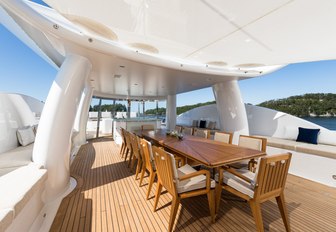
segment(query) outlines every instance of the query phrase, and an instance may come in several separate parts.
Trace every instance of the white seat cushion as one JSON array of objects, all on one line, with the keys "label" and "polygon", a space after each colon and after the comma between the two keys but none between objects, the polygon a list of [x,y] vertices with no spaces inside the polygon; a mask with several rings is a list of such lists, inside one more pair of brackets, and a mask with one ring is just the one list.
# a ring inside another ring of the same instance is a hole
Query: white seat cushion
[{"label": "white seat cushion", "polygon": [[[247,195],[252,198],[253,198],[254,194],[254,187],[252,183],[249,183],[234,175],[228,172],[224,171],[224,178],[223,182],[227,185],[242,193]],[[253,180],[255,179],[255,173],[249,171],[245,169],[238,169],[234,171],[236,171],[250,179]],[[218,180],[218,174],[216,174],[215,178],[217,182]]]},{"label": "white seat cushion", "polygon": [[0,154],[0,176],[4,175],[22,166],[25,166],[32,162],[32,158],[33,146],[35,144],[31,144],[27,146],[21,146],[6,152]]},{"label": "white seat cushion", "polygon": [[0,209],[0,231],[5,231],[7,229],[14,219],[14,214],[13,209],[8,209],[8,208],[6,209]]},{"label": "white seat cushion", "polygon": [[[206,187],[206,176],[204,175],[198,175],[200,176],[192,177],[192,178],[177,182],[177,192],[180,193],[186,192],[194,190],[201,189]],[[187,164],[179,168],[178,169],[178,177],[180,178],[185,175],[188,174],[193,173],[198,171],[196,170],[189,165]],[[214,180],[211,180],[211,188],[215,188],[215,184],[216,184]]]}]

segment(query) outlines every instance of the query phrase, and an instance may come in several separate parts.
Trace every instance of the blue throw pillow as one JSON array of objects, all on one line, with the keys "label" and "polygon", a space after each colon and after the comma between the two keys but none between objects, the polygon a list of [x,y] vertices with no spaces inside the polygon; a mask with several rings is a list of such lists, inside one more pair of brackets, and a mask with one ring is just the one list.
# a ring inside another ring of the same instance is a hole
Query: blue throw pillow
[{"label": "blue throw pillow", "polygon": [[320,129],[315,129],[303,128],[299,127],[299,133],[296,141],[300,142],[304,142],[313,144],[317,144],[317,140]]},{"label": "blue throw pillow", "polygon": [[206,121],[204,120],[200,120],[200,123],[199,128],[205,128],[206,126]]}]

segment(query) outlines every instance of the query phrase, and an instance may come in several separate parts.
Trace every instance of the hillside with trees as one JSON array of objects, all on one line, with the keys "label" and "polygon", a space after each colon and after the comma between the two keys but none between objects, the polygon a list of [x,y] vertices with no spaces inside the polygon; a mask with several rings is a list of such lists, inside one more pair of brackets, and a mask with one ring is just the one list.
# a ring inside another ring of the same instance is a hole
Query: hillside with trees
[{"label": "hillside with trees", "polygon": [[258,105],[260,106],[284,112],[295,116],[302,117],[336,117],[336,94],[326,93],[328,94],[320,93],[315,94],[307,94],[296,96],[292,96],[287,98],[267,101]]},{"label": "hillside with trees", "polygon": [[[192,105],[187,105],[179,107],[176,108],[177,112],[177,115],[181,114],[190,110],[194,108],[195,108],[206,105],[214,104],[216,103],[215,101],[211,101],[211,102],[200,103]],[[156,109],[148,109],[150,110],[146,110],[146,114],[149,115],[155,115],[156,113]],[[161,115],[165,115],[166,108],[159,108],[158,114]]]}]

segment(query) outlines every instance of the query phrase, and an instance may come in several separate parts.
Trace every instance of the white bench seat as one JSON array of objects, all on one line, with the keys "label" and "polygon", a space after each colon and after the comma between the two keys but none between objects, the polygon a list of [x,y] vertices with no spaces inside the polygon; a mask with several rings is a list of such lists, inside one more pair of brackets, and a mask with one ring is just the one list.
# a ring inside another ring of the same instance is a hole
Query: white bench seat
[{"label": "white bench seat", "polygon": [[292,140],[277,138],[271,137],[261,136],[259,137],[263,137],[267,139],[267,146],[269,146],[288,150],[293,151],[320,156],[336,159],[336,146],[323,144],[312,144],[300,142],[295,142],[297,141]]},{"label": "white bench seat", "polygon": [[32,163],[32,156],[33,148],[34,144],[31,144],[27,146],[20,146],[16,148],[0,154],[0,176],[2,176],[20,167],[25,166],[31,163]]},{"label": "white bench seat", "polygon": [[[36,191],[42,188],[47,177],[47,169],[41,169],[41,166],[32,163],[26,166],[21,167],[5,175],[0,177],[0,212],[2,213],[0,219],[1,219],[0,224],[5,230],[7,227],[9,222],[15,218],[21,211],[29,201]],[[6,210],[12,210],[13,215],[12,216],[10,211],[6,213]]]}]

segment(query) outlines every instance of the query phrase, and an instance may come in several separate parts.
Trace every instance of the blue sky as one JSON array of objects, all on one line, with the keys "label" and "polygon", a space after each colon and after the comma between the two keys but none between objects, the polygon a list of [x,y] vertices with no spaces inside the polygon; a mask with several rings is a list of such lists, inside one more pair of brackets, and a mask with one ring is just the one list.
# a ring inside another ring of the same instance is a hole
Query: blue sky
[{"label": "blue sky", "polygon": [[[289,65],[282,69],[273,73],[256,78],[240,81],[239,83],[244,102],[248,103],[257,104],[267,100],[282,98],[294,95],[298,95],[308,93],[336,93],[336,60],[330,61],[312,62]],[[22,93],[36,98],[40,100],[45,101],[51,85],[58,71],[52,67],[9,32],[0,24],[0,91]],[[177,95],[177,105],[179,106],[215,100],[211,88],[208,88],[200,90]],[[151,108],[155,107],[155,103],[147,103],[145,108]],[[137,112],[138,104],[133,104],[132,110]],[[163,102],[159,106],[166,106]],[[42,1],[35,1],[40,3]]]}]

